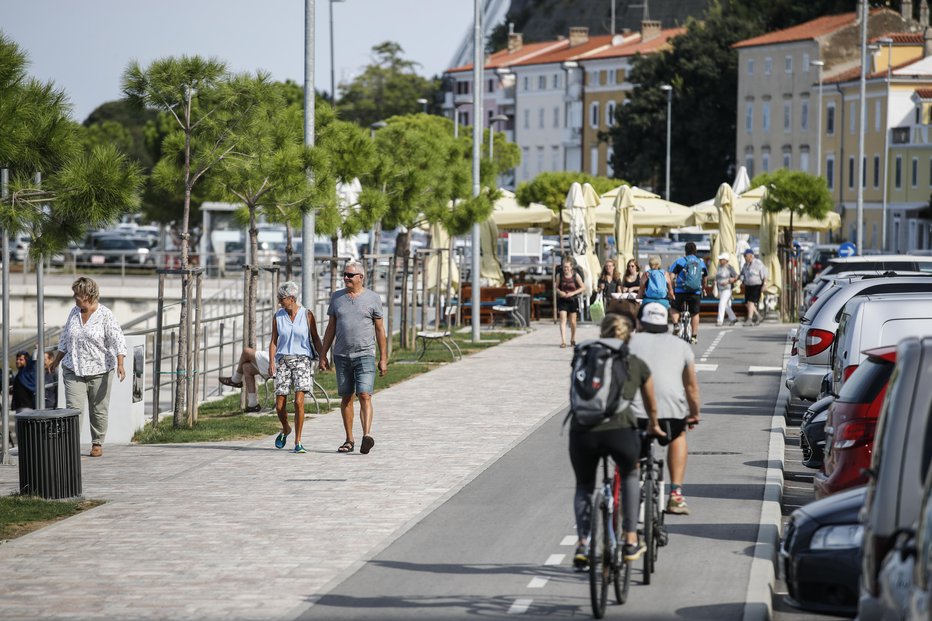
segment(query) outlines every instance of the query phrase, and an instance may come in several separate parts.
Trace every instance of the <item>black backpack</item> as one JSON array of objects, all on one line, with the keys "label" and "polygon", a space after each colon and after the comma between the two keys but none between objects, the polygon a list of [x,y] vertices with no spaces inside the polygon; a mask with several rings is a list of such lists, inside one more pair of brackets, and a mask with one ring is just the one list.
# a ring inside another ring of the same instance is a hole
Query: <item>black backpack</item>
[{"label": "black backpack", "polygon": [[583,342],[576,346],[572,363],[572,372],[570,388],[570,412],[567,417],[571,416],[582,426],[594,426],[609,418],[621,409],[619,405],[622,400],[622,388],[628,377],[628,348],[620,339],[597,339]]}]

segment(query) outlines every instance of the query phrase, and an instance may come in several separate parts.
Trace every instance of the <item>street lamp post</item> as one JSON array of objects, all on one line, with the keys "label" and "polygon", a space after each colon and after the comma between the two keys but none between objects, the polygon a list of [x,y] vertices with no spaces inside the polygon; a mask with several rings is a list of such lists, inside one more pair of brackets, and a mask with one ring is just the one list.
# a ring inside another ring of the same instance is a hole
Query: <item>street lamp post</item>
[{"label": "street lamp post", "polygon": [[817,115],[816,153],[816,176],[821,176],[821,155],[822,133],[822,86],[824,61],[810,61],[810,66],[816,67],[818,71]]},{"label": "street lamp post", "polygon": [[864,168],[866,109],[867,37],[868,5],[867,0],[859,0],[860,4],[861,34],[860,53],[861,61],[859,87],[859,117],[857,174],[856,209],[857,224],[856,229],[856,254],[863,254],[864,178]]},{"label": "street lamp post", "polygon": [[336,2],[343,2],[346,0],[329,0],[329,19],[330,47],[331,99],[331,103],[335,106],[336,102],[335,81],[335,65],[334,42],[334,31],[333,8],[333,4]]},{"label": "street lamp post", "polygon": [[428,109],[427,108],[429,101],[425,98],[417,98],[417,103],[422,105],[422,110],[424,114],[427,114]]},{"label": "street lamp post", "polygon": [[666,161],[665,184],[665,200],[670,200],[671,148],[671,121],[672,99],[672,85],[664,84],[660,86],[661,90],[666,92],[667,100],[666,129]]},{"label": "street lamp post", "polygon": [[889,120],[892,50],[893,39],[886,37],[882,37],[877,40],[877,44],[886,45],[888,50],[886,86],[886,108],[887,112],[882,124],[884,132],[883,174],[882,203],[882,217],[881,248],[885,253],[888,247],[887,236],[888,183],[889,157]]},{"label": "street lamp post", "polygon": [[489,140],[489,159],[492,160],[493,158],[494,130],[495,123],[502,122],[506,122],[510,119],[507,116],[501,114],[490,117],[489,122],[490,137]]}]

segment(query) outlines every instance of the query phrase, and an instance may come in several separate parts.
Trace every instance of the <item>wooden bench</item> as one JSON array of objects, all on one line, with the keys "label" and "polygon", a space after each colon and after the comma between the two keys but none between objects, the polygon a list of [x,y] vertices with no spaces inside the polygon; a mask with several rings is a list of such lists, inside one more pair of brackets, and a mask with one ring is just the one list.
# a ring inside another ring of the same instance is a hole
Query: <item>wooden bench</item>
[{"label": "wooden bench", "polygon": [[[494,306],[504,304],[506,296],[512,293],[513,289],[508,287],[482,287],[480,290],[480,324],[491,324],[496,311],[492,309]],[[462,289],[462,299],[463,321],[465,324],[471,322],[472,310],[472,297],[471,286],[464,285]]]}]

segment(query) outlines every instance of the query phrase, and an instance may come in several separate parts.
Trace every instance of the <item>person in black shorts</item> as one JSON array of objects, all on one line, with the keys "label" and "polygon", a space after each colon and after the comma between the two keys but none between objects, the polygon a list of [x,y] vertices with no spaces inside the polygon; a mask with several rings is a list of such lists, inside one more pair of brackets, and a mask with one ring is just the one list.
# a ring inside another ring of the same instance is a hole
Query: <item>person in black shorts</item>
[{"label": "person in black shorts", "polygon": [[745,261],[741,268],[739,278],[743,285],[747,310],[746,325],[757,325],[763,320],[759,310],[759,305],[763,285],[769,277],[769,273],[765,265],[755,257],[753,250],[747,249],[744,254]]},{"label": "person in black shorts", "polygon": [[571,345],[575,347],[576,339],[577,317],[579,313],[579,295],[586,291],[584,282],[570,261],[564,260],[556,282],[557,302],[557,309],[559,313],[561,340],[561,348],[566,348],[566,324],[568,318],[571,332]]},{"label": "person in black shorts", "polygon": [[[679,323],[679,314],[688,308],[691,318],[692,344],[697,342],[702,291],[701,283],[707,278],[708,272],[704,262],[696,256],[696,246],[694,242],[686,242],[685,247],[685,255],[676,260],[670,267],[669,271],[674,277],[674,310],[673,317],[674,323]],[[694,263],[699,265],[701,274],[700,281],[697,287],[689,287],[687,281],[688,267]]]}]

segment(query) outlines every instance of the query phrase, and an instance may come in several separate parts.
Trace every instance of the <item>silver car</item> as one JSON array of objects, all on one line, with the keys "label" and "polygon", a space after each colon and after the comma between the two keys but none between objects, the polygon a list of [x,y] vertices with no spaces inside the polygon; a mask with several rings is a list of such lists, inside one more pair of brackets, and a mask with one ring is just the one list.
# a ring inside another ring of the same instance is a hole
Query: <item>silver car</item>
[{"label": "silver car", "polygon": [[911,255],[862,255],[830,259],[828,266],[824,268],[814,280],[805,286],[802,305],[804,309],[808,309],[813,303],[814,299],[825,286],[827,280],[846,275],[857,274],[882,274],[888,272],[913,272],[932,273],[932,257]]},{"label": "silver car", "polygon": [[831,348],[835,339],[842,310],[848,301],[858,295],[915,292],[932,292],[932,275],[897,275],[866,276],[848,279],[837,279],[832,286],[826,289],[801,320],[797,335],[798,362],[795,375],[786,385],[795,397],[813,401],[818,398],[823,377],[831,370]]}]

